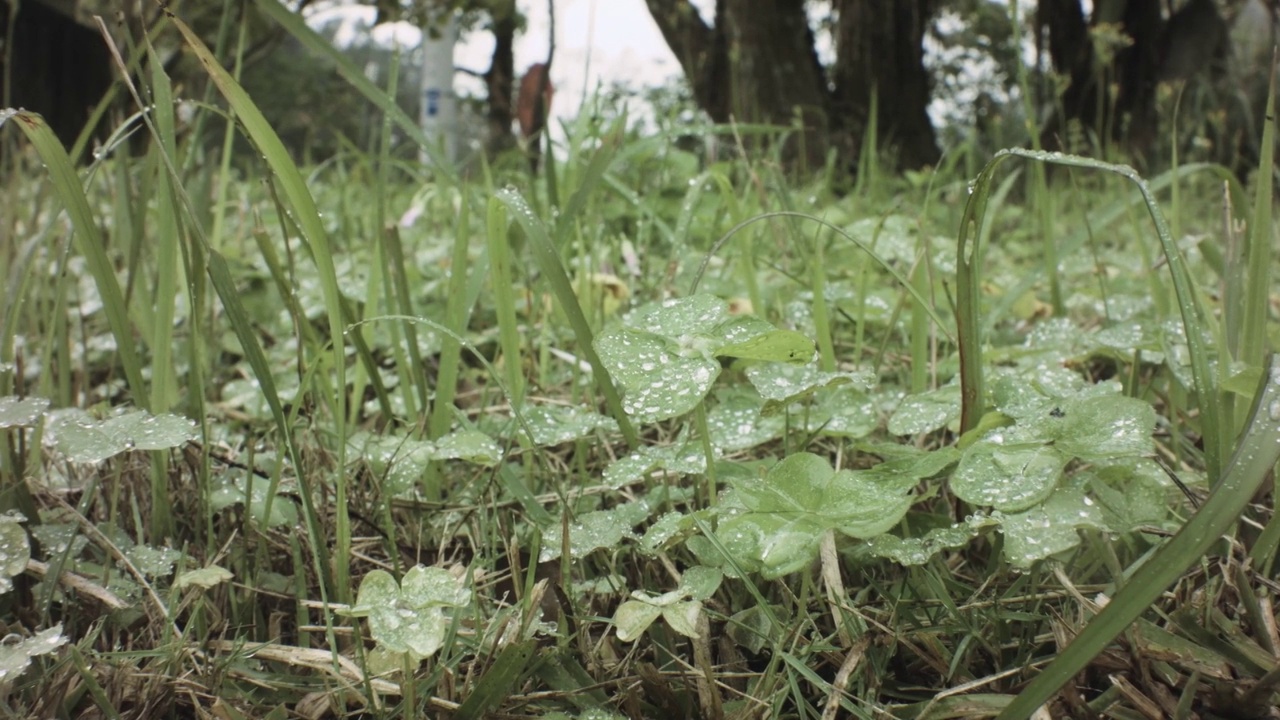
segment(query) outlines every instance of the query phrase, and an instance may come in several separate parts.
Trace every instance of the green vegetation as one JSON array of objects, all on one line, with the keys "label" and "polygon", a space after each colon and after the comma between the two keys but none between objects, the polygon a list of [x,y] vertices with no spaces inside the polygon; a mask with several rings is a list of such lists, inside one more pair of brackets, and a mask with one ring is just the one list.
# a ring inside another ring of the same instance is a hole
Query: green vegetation
[{"label": "green vegetation", "polygon": [[[200,105],[196,119],[228,111],[262,158],[244,178],[177,133],[169,80],[158,66],[137,91],[152,141],[143,156],[107,151],[80,173],[39,116],[4,110],[0,128],[16,142],[4,193],[0,350],[0,559],[0,713],[18,717],[630,717],[955,718],[1053,716],[1259,717],[1276,703],[1275,559],[1280,537],[1269,481],[1280,453],[1280,375],[1268,358],[1276,343],[1271,164],[1265,152],[1250,196],[1223,167],[1186,164],[1149,180],[1124,167],[1057,153],[1002,152],[974,179],[954,169],[981,161],[962,146],[933,171],[890,179],[868,160],[852,194],[787,179],[768,155],[710,161],[680,149],[669,134],[641,137],[607,112],[582,117],[539,177],[482,166],[473,180],[391,160],[390,141],[316,167],[298,167],[250,97],[185,25],[172,21],[228,107]],[[341,73],[403,132],[422,137],[387,94],[335,57]],[[321,48],[298,21],[281,18],[302,43]]]}]

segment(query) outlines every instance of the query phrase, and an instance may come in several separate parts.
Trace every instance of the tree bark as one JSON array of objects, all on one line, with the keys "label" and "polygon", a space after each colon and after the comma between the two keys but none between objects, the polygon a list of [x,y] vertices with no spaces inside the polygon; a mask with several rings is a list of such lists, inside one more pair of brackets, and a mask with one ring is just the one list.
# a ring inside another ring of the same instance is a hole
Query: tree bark
[{"label": "tree bark", "polygon": [[680,63],[699,106],[716,122],[736,121],[801,127],[782,148],[783,161],[795,169],[815,171],[822,169],[828,149],[839,151],[841,168],[852,168],[869,123],[873,96],[878,99],[877,123],[880,147],[892,147],[905,168],[935,163],[939,156],[934,131],[926,110],[931,96],[929,76],[923,64],[923,40],[936,0],[835,0],[837,60],[831,69],[824,68],[816,55],[814,35],[802,0],[717,0],[714,25],[704,21],[688,0],[646,0],[649,11]]},{"label": "tree bark", "polygon": [[[838,54],[834,72],[837,129],[846,142],[857,142],[868,129],[873,97],[876,105],[877,145],[894,149],[901,167],[914,168],[936,163],[939,157],[935,132],[928,114],[930,98],[930,78],[923,62],[923,39],[934,8],[934,0],[900,0],[892,3],[875,0],[845,0],[837,3],[836,45]],[[859,146],[843,148],[856,155]]]},{"label": "tree bark", "polygon": [[725,31],[724,14],[725,2],[718,2],[715,26],[708,26],[689,0],[645,0],[649,11],[669,47],[676,56],[689,83],[696,102],[716,123],[727,123],[731,112],[728,65],[729,56]]},{"label": "tree bark", "polygon": [[[113,81],[112,60],[100,35],[94,30],[77,23],[71,16],[58,11],[53,3],[25,2],[19,6],[11,28],[9,24],[11,7],[8,0],[0,0],[0,38],[13,40],[7,53],[0,52],[0,98],[11,107],[22,107],[42,114],[63,145],[70,146]],[[14,63],[10,69],[3,66],[7,56]],[[11,87],[3,85],[6,78],[12,82]]]},{"label": "tree bark", "polygon": [[488,151],[491,157],[516,146],[512,130],[514,115],[513,103],[514,91],[514,39],[517,27],[517,18],[514,0],[495,4],[492,20],[492,30],[495,40],[490,67],[484,76],[488,94],[487,122],[488,126]]},{"label": "tree bark", "polygon": [[783,148],[783,159],[786,164],[804,163],[800,170],[817,170],[823,167],[829,139],[830,96],[824,71],[814,50],[814,40],[802,0],[719,0],[724,8],[730,63],[731,111],[737,120],[787,126],[799,125],[801,130],[788,138]]}]

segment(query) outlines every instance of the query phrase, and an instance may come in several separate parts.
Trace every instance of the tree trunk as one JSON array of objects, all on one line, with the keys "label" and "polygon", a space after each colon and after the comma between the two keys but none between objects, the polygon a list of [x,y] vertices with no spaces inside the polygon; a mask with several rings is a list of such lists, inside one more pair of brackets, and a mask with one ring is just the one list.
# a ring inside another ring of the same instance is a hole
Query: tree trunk
[{"label": "tree trunk", "polygon": [[689,83],[696,103],[717,123],[729,122],[731,109],[729,86],[728,52],[724,19],[725,2],[718,2],[715,26],[709,26],[703,21],[695,7],[687,0],[645,0],[649,11],[669,47],[676,56]]},{"label": "tree trunk", "polygon": [[[0,47],[6,38],[13,41],[8,53],[0,52],[0,98],[10,107],[22,107],[42,114],[64,145],[70,146],[113,81],[111,70],[112,61],[100,34],[41,2],[22,2],[10,28],[9,23],[11,8],[8,1],[0,1]],[[6,56],[13,62],[12,68],[4,68]],[[12,86],[4,86],[5,78],[12,82]]]},{"label": "tree trunk", "polygon": [[[1159,4],[1145,0],[1102,0],[1096,4],[1091,17],[1086,21],[1080,0],[1042,0],[1036,15],[1036,27],[1048,30],[1050,59],[1056,71],[1069,78],[1069,83],[1057,101],[1058,110],[1041,131],[1041,145],[1050,148],[1061,148],[1069,144],[1066,135],[1072,122],[1086,130],[1104,155],[1112,142],[1118,142],[1140,158],[1153,150],[1155,141],[1155,89],[1160,75],[1162,39],[1165,25]],[[1096,39],[1092,33],[1105,23],[1114,25],[1124,45],[1107,47],[1106,37],[1115,33],[1103,33]],[[1098,48],[1105,54],[1097,56]]]},{"label": "tree trunk", "polygon": [[515,147],[516,143],[512,132],[514,84],[514,59],[513,50],[517,21],[514,0],[496,5],[493,11],[492,27],[495,43],[489,70],[484,75],[488,93],[487,123],[488,127],[487,149],[491,157]]},{"label": "tree trunk", "polygon": [[936,163],[939,157],[935,133],[927,111],[930,98],[930,78],[923,62],[923,40],[933,9],[933,0],[901,0],[893,3],[876,0],[844,0],[837,3],[838,15],[836,30],[837,60],[834,71],[837,128],[845,143],[855,143],[842,149],[852,156],[861,148],[859,140],[868,129],[873,97],[877,108],[876,117],[878,149],[893,148],[900,167],[913,168]]},{"label": "tree trunk", "polygon": [[828,149],[840,151],[842,168],[852,167],[869,121],[873,96],[878,98],[877,123],[881,147],[893,146],[903,167],[916,167],[938,161],[934,130],[928,116],[929,76],[923,65],[923,37],[936,0],[835,0],[837,15],[837,61],[829,73],[820,63],[803,0],[717,0],[714,26],[706,24],[688,0],[646,0],[650,13],[681,64],[699,106],[716,122],[737,121],[803,128],[789,137],[781,156],[792,169],[815,171],[822,169]]}]

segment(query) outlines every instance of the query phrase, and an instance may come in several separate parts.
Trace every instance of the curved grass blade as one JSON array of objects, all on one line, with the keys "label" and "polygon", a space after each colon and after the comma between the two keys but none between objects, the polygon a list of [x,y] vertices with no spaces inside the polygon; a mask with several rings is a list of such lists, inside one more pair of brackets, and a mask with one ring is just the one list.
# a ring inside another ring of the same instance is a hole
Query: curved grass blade
[{"label": "curved grass blade", "polygon": [[73,240],[79,253],[84,257],[101,298],[110,328],[115,339],[123,368],[135,405],[150,410],[150,397],[143,379],[141,362],[136,350],[135,340],[129,321],[126,303],[113,267],[106,253],[105,241],[95,220],[82,185],[66,151],[41,115],[20,110],[1,110],[0,126],[12,119],[32,144],[48,171],[55,190],[66,208],[74,229]]},{"label": "curved grass blade", "polygon": [[1244,434],[1220,481],[1206,502],[1173,538],[1146,560],[1107,605],[1061,653],[998,715],[997,720],[1015,720],[1028,717],[1095,657],[1134,621],[1190,566],[1196,563],[1237,521],[1254,494],[1280,459],[1280,381],[1280,368],[1274,365],[1274,356],[1267,359]]},{"label": "curved grass blade", "polygon": [[795,211],[774,211],[760,214],[746,219],[734,226],[717,241],[705,256],[695,275],[690,287],[689,294],[694,295],[711,260],[737,232],[758,221],[778,217],[788,217],[799,218],[811,221],[831,230],[863,250],[898,282],[928,314],[938,328],[946,337],[954,342],[955,339],[947,325],[928,300],[911,281],[882,258],[876,255],[872,248],[850,235],[841,228],[818,217]]},{"label": "curved grass blade", "polygon": [[957,325],[960,342],[962,401],[961,433],[971,430],[982,416],[983,380],[981,361],[981,334],[978,315],[980,300],[979,290],[982,250],[978,235],[983,227],[990,188],[997,167],[1008,157],[1023,157],[1031,160],[1112,172],[1133,182],[1143,197],[1155,227],[1175,289],[1187,341],[1195,386],[1199,399],[1201,418],[1200,428],[1204,440],[1206,468],[1210,479],[1220,478],[1223,458],[1227,455],[1229,436],[1221,422],[1221,408],[1217,382],[1210,370],[1209,351],[1203,332],[1203,314],[1195,294],[1183,254],[1179,250],[1148,183],[1131,167],[1061,153],[1006,149],[998,152],[978,176],[962,217],[957,249]]}]

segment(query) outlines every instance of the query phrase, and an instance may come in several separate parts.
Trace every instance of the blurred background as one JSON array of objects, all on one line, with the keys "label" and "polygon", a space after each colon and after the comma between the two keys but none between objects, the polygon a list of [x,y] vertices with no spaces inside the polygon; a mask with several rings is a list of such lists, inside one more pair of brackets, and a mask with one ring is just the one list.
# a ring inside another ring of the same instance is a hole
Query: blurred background
[{"label": "blurred background", "polygon": [[[440,77],[450,109],[442,127],[454,162],[521,152],[523,136],[537,133],[517,122],[522,102],[527,113],[546,111],[552,143],[570,122],[615,116],[625,108],[633,132],[711,137],[731,122],[777,127],[782,161],[803,171],[835,165],[851,167],[870,149],[899,170],[926,167],[960,146],[986,153],[1004,146],[1036,146],[1128,161],[1147,171],[1168,163],[1175,149],[1182,159],[1220,162],[1241,172],[1255,163],[1278,11],[1274,0],[1053,0],[1013,3],[1002,0],[835,0],[828,2],[789,0],[436,0],[354,2],[305,0],[287,5],[380,86],[391,87],[404,111],[416,116],[424,111],[424,37],[448,44],[453,63],[426,62]],[[112,90],[117,72],[94,16],[99,16],[126,58],[138,58],[147,34],[186,101],[205,99],[205,77],[171,30],[162,29],[160,7],[137,2],[127,13],[105,0],[1,0],[2,105],[42,112],[69,146],[85,130],[101,141],[133,110],[123,94]],[[202,34],[242,83],[300,161],[320,161],[348,148],[367,149],[382,116],[324,59],[262,13],[263,2],[187,0],[169,6]],[[551,61],[548,82],[533,78],[522,97],[520,80],[531,68]],[[219,129],[205,126],[212,143]]]}]

